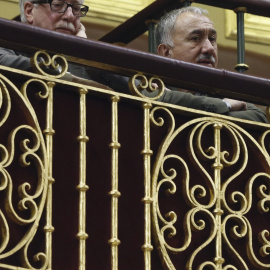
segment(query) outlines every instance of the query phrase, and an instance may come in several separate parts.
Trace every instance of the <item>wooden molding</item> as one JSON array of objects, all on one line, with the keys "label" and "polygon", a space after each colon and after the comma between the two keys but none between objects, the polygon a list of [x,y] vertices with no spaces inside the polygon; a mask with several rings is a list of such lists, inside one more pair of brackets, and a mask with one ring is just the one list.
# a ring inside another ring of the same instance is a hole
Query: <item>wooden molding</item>
[{"label": "wooden molding", "polygon": [[148,5],[154,1],[152,0],[115,0],[113,1],[109,0],[85,0],[84,3],[90,7],[90,9],[87,15],[84,19],[89,19],[93,18],[98,19],[122,23],[144,8]]}]

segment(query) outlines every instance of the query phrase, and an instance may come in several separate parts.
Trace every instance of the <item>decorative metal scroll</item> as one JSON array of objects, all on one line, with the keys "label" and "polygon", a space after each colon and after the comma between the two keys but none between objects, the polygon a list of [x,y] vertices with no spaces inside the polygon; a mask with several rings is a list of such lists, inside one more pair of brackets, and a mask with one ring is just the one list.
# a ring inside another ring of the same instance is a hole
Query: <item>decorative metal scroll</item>
[{"label": "decorative metal scroll", "polygon": [[42,248],[42,241],[35,243],[37,232],[45,203],[47,191],[47,170],[45,144],[43,138],[35,113],[28,99],[25,91],[23,95],[7,78],[0,74],[0,125],[1,129],[0,140],[0,229],[1,233],[0,240],[0,269],[46,269],[48,262],[48,258],[45,251],[45,243]]},{"label": "decorative metal scroll", "polygon": [[[153,213],[153,224],[155,238],[165,269],[270,269],[270,214],[269,210],[270,200],[270,161],[265,141],[269,131],[261,136],[261,145],[243,129],[228,121],[206,117],[193,120],[184,124],[177,128],[172,114],[165,108],[155,107],[151,113],[151,119],[153,124],[160,127],[168,126],[166,136],[157,154],[153,171],[152,181]],[[164,112],[168,121],[164,120]],[[162,112],[161,116],[157,117]]]},{"label": "decorative metal scroll", "polygon": [[34,70],[38,73],[43,75],[52,77],[56,78],[60,78],[64,76],[66,73],[68,69],[68,64],[66,59],[62,56],[57,54],[52,57],[45,51],[37,51],[31,59],[31,63]]},{"label": "decorative metal scroll", "polygon": [[[146,76],[140,73],[138,73],[131,77],[129,81],[129,88],[132,94],[139,97],[146,98],[146,97],[151,100],[156,100],[162,96],[165,90],[165,88],[164,84],[162,80],[156,77],[152,77],[148,80]],[[152,93],[150,95],[146,95],[148,91],[150,93]]]}]

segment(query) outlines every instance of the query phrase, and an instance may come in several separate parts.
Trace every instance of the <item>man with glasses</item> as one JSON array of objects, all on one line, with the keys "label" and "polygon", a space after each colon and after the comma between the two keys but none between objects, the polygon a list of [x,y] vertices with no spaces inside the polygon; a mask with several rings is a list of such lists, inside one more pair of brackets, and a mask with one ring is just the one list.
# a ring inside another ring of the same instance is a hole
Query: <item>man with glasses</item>
[{"label": "man with glasses", "polygon": [[85,5],[83,5],[81,1],[77,0],[71,3],[61,0],[33,0],[35,1],[20,0],[21,21],[29,24],[50,30],[64,33],[86,38],[85,30],[84,26],[80,23],[80,17],[84,17],[88,11],[89,7]]},{"label": "man with glasses", "polygon": [[[83,4],[82,0],[73,0],[69,2],[61,0],[35,0],[31,1],[27,0],[19,0],[21,20],[24,23],[65,34],[74,35],[78,37],[87,38],[84,25],[80,22],[80,18],[85,16],[90,8]],[[87,68],[77,64],[69,63],[69,71],[64,77],[65,80],[76,82],[111,90],[111,88],[106,85],[111,84],[108,79],[103,80],[105,76],[98,71],[92,68]],[[5,48],[0,48],[0,64],[11,67],[28,71],[33,71],[32,68],[29,55],[20,52],[16,52]],[[46,68],[46,72],[54,74],[60,72]],[[122,83],[123,87],[127,87],[127,82]],[[102,81],[99,84],[98,81]]]}]

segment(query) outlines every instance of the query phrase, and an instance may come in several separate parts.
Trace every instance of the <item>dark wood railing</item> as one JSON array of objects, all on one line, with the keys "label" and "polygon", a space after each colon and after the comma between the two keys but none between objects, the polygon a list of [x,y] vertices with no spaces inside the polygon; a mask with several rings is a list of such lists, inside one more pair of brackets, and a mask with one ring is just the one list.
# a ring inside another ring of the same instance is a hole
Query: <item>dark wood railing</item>
[{"label": "dark wood railing", "polygon": [[[221,69],[210,69],[193,64],[171,59],[148,53],[129,49],[101,42],[83,39],[38,28],[17,22],[0,19],[0,45],[4,47],[7,46],[17,49],[23,49],[29,52],[37,50],[38,48],[50,52],[64,54],[68,60],[81,63],[115,72],[122,75],[129,76],[133,75],[139,71],[147,75],[154,75],[159,77],[171,85],[177,85],[188,89],[192,89],[217,95],[246,100],[267,106],[270,102],[270,92],[268,91],[270,80],[236,73]],[[253,92],[256,88],[256,93]]]}]

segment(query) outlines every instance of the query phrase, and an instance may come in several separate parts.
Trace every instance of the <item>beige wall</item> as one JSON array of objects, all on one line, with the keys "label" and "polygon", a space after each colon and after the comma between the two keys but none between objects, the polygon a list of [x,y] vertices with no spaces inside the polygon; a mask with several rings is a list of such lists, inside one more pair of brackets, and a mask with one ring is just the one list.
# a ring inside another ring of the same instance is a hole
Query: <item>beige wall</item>
[{"label": "beige wall", "polygon": [[9,0],[9,1],[0,0],[0,16],[1,18],[12,19],[17,16],[19,15],[19,8],[18,1]]}]

